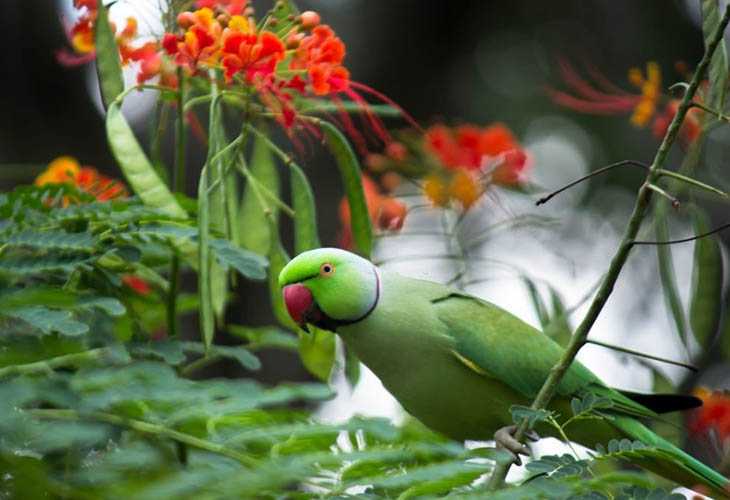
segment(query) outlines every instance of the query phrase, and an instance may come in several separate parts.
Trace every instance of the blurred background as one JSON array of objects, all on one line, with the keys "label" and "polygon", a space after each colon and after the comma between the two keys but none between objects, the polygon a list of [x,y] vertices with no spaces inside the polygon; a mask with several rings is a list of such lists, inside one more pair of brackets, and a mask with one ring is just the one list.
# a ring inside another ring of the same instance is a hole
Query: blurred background
[{"label": "blurred background", "polygon": [[[531,156],[531,181],[548,190],[604,165],[629,158],[650,164],[660,142],[649,129],[631,126],[628,112],[611,116],[578,113],[555,104],[546,89],[568,89],[556,65],[557,56],[567,59],[582,73],[592,66],[620,88],[636,93],[626,77],[630,68],[658,62],[664,88],[684,78],[674,70],[684,62],[692,69],[703,53],[698,2],[674,0],[619,1],[593,0],[486,2],[479,0],[449,2],[346,0],[297,1],[301,10],[317,10],[347,45],[346,65],[355,80],[384,93],[425,127],[439,120],[451,125],[469,122],[482,126],[501,121],[510,127]],[[501,305],[528,322],[540,326],[523,277],[555,287],[570,310],[571,327],[581,319],[591,294],[616,247],[643,175],[636,168],[618,169],[573,189],[541,207],[534,207],[535,196],[496,191],[468,214],[458,237],[469,240],[500,223],[531,213],[554,219],[548,226],[508,224],[472,251],[476,260],[461,284],[468,290]],[[0,181],[3,190],[29,182],[54,158],[69,154],[113,177],[121,176],[107,145],[92,65],[66,69],[57,62],[56,52],[67,44],[62,20],[72,14],[71,1],[13,0],[4,3],[0,24],[0,39],[5,47],[6,75],[0,82]],[[636,248],[590,337],[677,360],[689,358],[678,339],[662,293],[654,248]],[[432,214],[408,216],[401,235],[379,240],[375,257],[384,267],[416,277],[447,282],[456,271],[451,263],[428,257],[444,254],[445,238],[408,236],[408,231],[435,224]],[[343,191],[328,153],[322,150],[300,159],[315,188],[322,242],[333,243],[340,228],[336,210]],[[651,391],[655,377],[645,362],[594,346],[586,346],[579,357],[609,383],[627,389]],[[324,418],[342,418],[353,412],[400,416],[398,407],[367,372],[353,395],[343,380],[335,380],[341,396],[320,410]],[[727,190],[730,185],[730,169],[726,168],[730,132],[721,126],[708,139],[699,178]],[[271,324],[266,285],[247,284],[229,313],[229,322],[250,325]],[[258,376],[265,381],[308,377],[294,353],[270,352],[264,358],[264,368]],[[672,247],[679,291],[686,306],[689,300],[693,243]],[[144,145],[149,135],[147,114],[152,101],[141,92],[126,101],[124,109]],[[730,386],[726,366],[713,363],[701,382],[711,386]],[[715,227],[727,222],[727,204],[700,198]],[[115,10],[133,12],[141,18],[156,2],[120,0]],[[671,219],[673,238],[693,234],[687,218],[680,212]],[[188,168],[203,164],[203,149],[190,140]],[[686,375],[681,368],[653,364],[674,383]],[[684,154],[677,143],[666,167],[676,170]],[[213,375],[240,376],[235,366],[218,365]],[[269,8],[268,2],[253,2],[260,11]],[[405,122],[390,120],[389,127],[405,127]],[[189,334],[197,337],[196,322],[191,321]],[[172,141],[166,145],[166,157],[172,158]],[[655,239],[650,229],[641,239]],[[719,236],[727,243],[730,231]]]}]

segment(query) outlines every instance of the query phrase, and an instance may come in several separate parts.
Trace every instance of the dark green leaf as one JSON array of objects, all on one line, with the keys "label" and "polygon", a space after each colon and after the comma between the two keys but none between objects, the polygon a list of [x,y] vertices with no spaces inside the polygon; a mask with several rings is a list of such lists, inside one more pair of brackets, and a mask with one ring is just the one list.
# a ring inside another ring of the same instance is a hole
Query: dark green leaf
[{"label": "dark green leaf", "polygon": [[109,108],[118,95],[124,91],[124,85],[120,58],[115,36],[109,21],[108,10],[102,1],[98,1],[98,10],[94,27],[94,43],[96,51],[96,57],[97,73],[104,107]]},{"label": "dark green leaf", "polygon": [[513,421],[517,424],[521,424],[524,420],[528,420],[528,427],[531,428],[539,421],[546,421],[553,413],[545,409],[535,410],[527,406],[515,405],[510,406],[510,411]]},{"label": "dark green leaf", "polygon": [[82,334],[87,332],[90,328],[85,324],[72,319],[72,313],[68,311],[59,311],[46,308],[42,306],[31,306],[29,307],[6,310],[4,313],[22,320],[36,328],[40,329],[46,334],[56,331],[62,334],[73,336]]},{"label": "dark green leaf", "polygon": [[249,279],[254,280],[262,280],[266,278],[266,269],[268,262],[265,258],[251,251],[240,248],[227,239],[210,239],[210,248],[217,259],[220,266],[226,270],[230,265],[237,270],[240,274]]},{"label": "dark green leaf", "polygon": [[360,377],[360,361],[353,351],[343,344],[345,356],[345,367],[344,369],[346,378],[350,385],[353,388],[357,385]]},{"label": "dark green leaf", "polygon": [[[236,361],[243,367],[249,370],[258,370],[262,367],[259,358],[248,350],[243,346],[233,346],[211,345],[208,350],[208,355],[216,355],[223,358],[232,359]],[[182,347],[185,351],[194,352],[200,354],[205,354],[205,345],[193,342],[182,342]]]},{"label": "dark green leaf", "polygon": [[339,168],[350,210],[350,224],[352,232],[355,251],[368,259],[372,251],[373,237],[369,212],[364,192],[360,169],[355,154],[346,138],[335,125],[325,121],[318,122],[325,135],[327,142]]},{"label": "dark green leaf", "polygon": [[274,326],[256,327],[247,327],[239,325],[228,325],[228,329],[231,334],[237,337],[245,339],[250,343],[249,347],[253,349],[264,348],[278,348],[290,350],[297,350],[299,343],[296,336],[279,328]]}]

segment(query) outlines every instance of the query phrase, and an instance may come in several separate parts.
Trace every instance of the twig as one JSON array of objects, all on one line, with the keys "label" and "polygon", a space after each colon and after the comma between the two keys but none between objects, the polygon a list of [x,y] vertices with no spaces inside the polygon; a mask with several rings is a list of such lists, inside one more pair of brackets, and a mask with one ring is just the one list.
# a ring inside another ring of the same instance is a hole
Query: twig
[{"label": "twig", "polygon": [[227,447],[222,444],[209,441],[170,428],[161,424],[157,424],[104,412],[93,412],[80,414],[74,410],[66,409],[29,409],[23,411],[27,414],[38,418],[69,421],[92,420],[128,428],[137,432],[159,436],[164,436],[193,447],[230,457],[246,466],[253,467],[259,465],[259,461],[249,456]]},{"label": "twig", "polygon": [[0,368],[0,379],[8,376],[17,375],[23,375],[41,372],[51,372],[55,369],[84,363],[97,360],[103,357],[109,353],[109,348],[103,347],[85,351],[72,353],[34,362],[22,364],[10,365]]},{"label": "twig", "polygon": [[699,370],[693,365],[660,357],[653,355],[610,344],[594,340],[589,339],[585,342],[632,355],[670,364],[683,367],[695,373]]},{"label": "twig", "polygon": [[632,160],[626,160],[614,163],[598,169],[583,176],[558,189],[551,192],[547,195],[537,200],[535,203],[538,206],[545,203],[558,194],[592,177],[598,175],[615,168],[626,165],[631,165],[639,167],[645,170],[649,170],[649,166],[640,162]]},{"label": "twig", "polygon": [[679,210],[680,206],[680,203],[678,199],[672,196],[662,189],[654,184],[651,183],[647,184],[648,189],[653,191],[667,199],[675,210]]},{"label": "twig", "polygon": [[723,230],[730,227],[730,222],[704,233],[690,237],[681,239],[664,241],[633,241],[631,245],[668,245],[688,242],[696,240],[714,234]]},{"label": "twig", "polygon": [[[626,261],[648,207],[652,192],[648,186],[655,181],[670,149],[673,144],[699,85],[706,73],[713,53],[722,39],[723,33],[730,20],[730,5],[728,5],[721,20],[714,32],[689,86],[683,97],[676,114],[669,126],[651,166],[648,170],[646,181],[639,190],[635,204],[620,245],[612,259],[599,289],[586,315],[572,336],[561,358],[551,371],[531,406],[536,411],[547,406],[581,347],[585,344],[589,332],[612,292],[621,270]],[[497,464],[487,484],[487,489],[498,489],[503,483],[511,464]],[[527,426],[527,421],[523,421],[514,435],[517,440],[523,440]]]}]

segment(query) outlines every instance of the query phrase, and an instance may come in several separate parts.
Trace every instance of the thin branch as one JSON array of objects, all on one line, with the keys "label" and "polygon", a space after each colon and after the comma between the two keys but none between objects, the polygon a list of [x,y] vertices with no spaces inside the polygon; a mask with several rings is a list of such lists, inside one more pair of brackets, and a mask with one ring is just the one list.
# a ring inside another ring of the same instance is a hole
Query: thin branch
[{"label": "thin branch", "polygon": [[696,240],[714,234],[723,230],[730,227],[730,222],[709,231],[701,234],[686,238],[674,240],[662,241],[633,241],[631,245],[668,245],[688,242]]},{"label": "thin branch", "polygon": [[67,409],[29,409],[23,411],[27,414],[38,418],[69,421],[90,420],[128,428],[140,433],[167,437],[181,443],[200,449],[230,457],[246,466],[253,467],[259,465],[259,461],[249,456],[227,447],[222,444],[209,441],[170,428],[161,424],[157,424],[104,412],[93,412],[81,414],[73,410]]},{"label": "thin branch", "polygon": [[730,117],[722,114],[722,112],[708,107],[700,102],[694,100],[690,105],[690,107],[695,107],[703,110],[710,113],[715,116],[719,119],[730,123]]},{"label": "thin branch", "polygon": [[[660,145],[652,165],[648,170],[646,180],[639,190],[634,207],[621,242],[610,263],[600,287],[583,320],[573,334],[560,359],[551,371],[531,406],[535,410],[546,408],[580,349],[586,342],[588,334],[610,296],[621,271],[627,259],[641,224],[648,209],[652,191],[647,187],[656,180],[668,154],[678,134],[681,125],[689,109],[700,82],[704,79],[713,53],[722,39],[723,33],[730,20],[730,5],[728,5],[721,20],[712,35],[705,52]],[[503,483],[511,464],[497,464],[487,484],[488,489],[498,489]],[[527,421],[523,420],[515,434],[515,439],[522,440],[527,429]]]},{"label": "thin branch", "polygon": [[32,374],[41,372],[50,373],[55,369],[69,366],[73,366],[98,360],[109,354],[109,348],[103,347],[90,350],[63,355],[48,359],[22,364],[10,365],[0,368],[0,379],[8,376]]},{"label": "thin branch", "polygon": [[632,160],[626,160],[614,163],[598,169],[583,176],[558,189],[551,192],[547,195],[539,199],[534,203],[538,206],[545,203],[558,194],[592,177],[608,171],[620,166],[631,165],[639,167],[645,170],[649,170],[649,166],[640,162]]},{"label": "thin branch", "polygon": [[676,172],[671,171],[662,169],[658,169],[657,172],[662,176],[672,177],[673,178],[692,185],[699,188],[709,191],[722,197],[727,199],[728,194],[723,191],[691,178]]},{"label": "thin branch", "polygon": [[653,355],[610,344],[590,339],[585,342],[632,355],[666,363],[682,367],[687,369],[695,373],[699,370],[693,365],[660,357]]},{"label": "thin branch", "polygon": [[667,199],[675,210],[679,210],[681,205],[678,199],[672,196],[662,189],[654,184],[648,183],[647,187],[661,196]]}]

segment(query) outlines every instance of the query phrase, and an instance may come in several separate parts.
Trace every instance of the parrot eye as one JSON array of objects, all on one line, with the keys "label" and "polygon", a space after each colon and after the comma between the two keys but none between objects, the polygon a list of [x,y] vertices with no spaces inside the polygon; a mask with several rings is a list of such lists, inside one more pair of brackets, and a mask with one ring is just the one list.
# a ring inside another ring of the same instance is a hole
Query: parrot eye
[{"label": "parrot eye", "polygon": [[320,268],[319,274],[323,277],[330,277],[334,274],[335,270],[335,266],[329,263],[323,263]]}]

